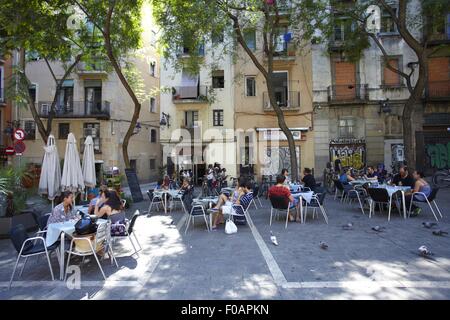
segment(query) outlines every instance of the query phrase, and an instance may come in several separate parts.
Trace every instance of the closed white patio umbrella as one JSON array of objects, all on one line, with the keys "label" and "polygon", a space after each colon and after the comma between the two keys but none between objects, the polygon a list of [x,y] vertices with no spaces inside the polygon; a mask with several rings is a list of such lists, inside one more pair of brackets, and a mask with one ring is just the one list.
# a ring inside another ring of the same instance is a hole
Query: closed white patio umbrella
[{"label": "closed white patio umbrella", "polygon": [[52,201],[52,206],[53,208],[54,199],[61,194],[61,173],[60,162],[57,148],[55,144],[55,137],[51,134],[48,139],[47,144],[44,148],[45,153],[44,155],[41,172],[38,192],[42,195],[47,195],[47,198]]},{"label": "closed white patio umbrella", "polygon": [[82,191],[85,187],[83,174],[82,170],[76,141],[75,137],[73,133],[69,133],[67,140],[62,177],[61,181],[61,185],[62,191],[70,191],[76,193]]},{"label": "closed white patio umbrella", "polygon": [[85,141],[85,145],[83,157],[82,167],[82,171],[84,179],[84,183],[86,187],[93,188],[96,186],[96,179],[95,162],[94,147],[94,143],[92,137],[88,136]]}]

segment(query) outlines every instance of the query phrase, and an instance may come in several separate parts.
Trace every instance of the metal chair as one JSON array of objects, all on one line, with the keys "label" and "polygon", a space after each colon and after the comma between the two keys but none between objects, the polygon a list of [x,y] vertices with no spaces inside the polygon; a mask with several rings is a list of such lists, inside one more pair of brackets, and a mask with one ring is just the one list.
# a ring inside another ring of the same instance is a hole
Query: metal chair
[{"label": "metal chair", "polygon": [[323,206],[326,195],[326,191],[322,193],[318,193],[313,195],[309,204],[305,207],[305,212],[304,221],[306,224],[306,219],[309,207],[313,209],[313,219],[316,214],[318,208],[320,210],[327,224],[328,224],[328,218],[325,210]]},{"label": "metal chair", "polygon": [[[436,221],[438,221],[438,218],[431,204],[433,203],[437,211],[441,218],[443,218],[443,216],[435,200],[437,194],[439,190],[439,188],[433,188],[429,196],[427,197],[424,193],[420,192],[414,192],[412,196],[408,212],[408,219],[410,216],[413,203],[413,202],[418,203],[426,203],[429,207]],[[419,198],[422,197],[422,199]]]},{"label": "metal chair", "polygon": [[206,215],[207,214],[202,203],[197,202],[193,201],[191,209],[188,213],[188,218],[186,221],[186,225],[185,234],[186,234],[190,224],[191,218],[194,226],[195,217],[203,216],[205,222],[207,227],[207,231],[209,232],[210,231],[210,227],[207,220]]},{"label": "metal chair", "polygon": [[159,212],[159,205],[162,205],[163,209],[165,207],[164,202],[161,195],[155,195],[153,191],[154,190],[148,190],[147,192],[148,198],[149,196],[150,204],[147,213],[150,214],[151,214],[151,210],[154,203],[155,204],[157,205],[157,209]]},{"label": "metal chair", "polygon": [[271,203],[271,204],[270,227],[272,224],[272,219],[274,211],[277,215],[278,216],[280,212],[286,212],[286,219],[285,230],[287,227],[290,210],[291,209],[296,208],[289,201],[286,197],[282,196],[270,196],[269,199]]},{"label": "metal chair", "polygon": [[339,195],[342,203],[346,193],[345,190],[344,186],[342,182],[338,180],[334,180],[334,182],[336,189],[334,198],[336,201],[336,199]]},{"label": "metal chair", "polygon": [[182,208],[185,213],[186,211],[186,209],[184,205],[183,198],[184,194],[185,193],[181,192],[175,196],[171,196],[170,199],[170,204],[169,209],[170,207],[170,212],[172,212],[172,209],[176,208],[176,204],[179,203],[180,203]]},{"label": "metal chair", "polygon": [[262,208],[262,204],[259,197],[260,197],[260,187],[256,185],[253,190],[253,199],[252,201],[255,207],[255,209],[258,209],[256,201],[258,201],[261,208]]},{"label": "metal chair", "polygon": [[28,236],[24,226],[20,224],[11,229],[10,236],[12,242],[14,247],[18,253],[18,256],[11,277],[9,285],[10,290],[14,277],[20,258],[25,258],[25,262],[24,262],[18,277],[21,277],[22,274],[29,257],[45,254],[46,256],[52,279],[54,281],[54,276],[52,268],[50,261],[49,253],[53,252],[59,246],[59,242],[56,243],[49,247],[46,247],[46,243],[44,237],[36,237],[28,238]]},{"label": "metal chair", "polygon": [[367,195],[365,189],[361,187],[356,187],[356,186],[352,189],[347,191],[347,195],[346,199],[347,199],[349,203],[354,200],[357,199],[361,210],[364,216],[365,214],[363,203],[365,200]]},{"label": "metal chair", "polygon": [[[142,250],[142,248],[136,235],[137,234],[133,232],[134,230],[134,226],[138,217],[140,216],[140,211],[136,210],[130,221],[126,221],[126,223],[124,224],[118,224],[119,226],[123,226],[125,233],[122,235],[118,235],[112,234],[111,236],[112,240],[112,244],[114,244],[116,238],[128,238],[134,250],[134,254],[138,254],[138,252]],[[137,250],[135,245],[132,239],[131,235],[133,235],[136,242],[139,247],[139,250]]]},{"label": "metal chair", "polygon": [[[98,265],[104,279],[106,281],[106,277],[102,268],[99,260],[97,254],[99,251],[104,250],[104,252],[109,254],[112,262],[114,261],[118,268],[118,265],[112,249],[111,243],[109,241],[111,238],[110,232],[111,226],[111,222],[107,220],[107,222],[99,224],[93,240],[87,237],[80,237],[74,236],[71,241],[70,248],[66,252],[70,255],[68,255],[66,268],[65,281],[67,278],[67,273],[70,261],[71,256],[74,255],[84,257],[93,255]],[[82,242],[87,242],[89,250],[83,251],[78,249],[75,245],[76,240],[79,244]]]},{"label": "metal chair", "polygon": [[[371,200],[370,205],[369,218],[371,218],[373,212],[374,216],[375,214],[375,207],[377,204],[379,208],[381,213],[383,213],[383,204],[387,204],[389,208],[388,211],[388,221],[390,221],[391,210],[392,206],[392,196],[394,195],[389,195],[388,191],[386,189],[380,188],[368,188],[368,193]],[[400,215],[401,217],[401,210],[399,210]]]}]

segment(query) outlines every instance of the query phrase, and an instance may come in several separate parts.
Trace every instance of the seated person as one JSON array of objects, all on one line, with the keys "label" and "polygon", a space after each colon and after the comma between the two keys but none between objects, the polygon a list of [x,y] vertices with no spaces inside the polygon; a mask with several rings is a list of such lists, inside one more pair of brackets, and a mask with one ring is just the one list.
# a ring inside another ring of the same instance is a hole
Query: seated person
[{"label": "seated person", "polygon": [[228,201],[232,201],[232,204],[238,204],[238,200],[241,195],[245,192],[243,187],[246,183],[245,179],[241,177],[238,181],[237,185],[234,192],[232,196],[228,196],[225,194],[220,194],[218,202],[215,207],[211,209],[211,212],[216,213],[217,213],[213,221],[212,229],[215,229],[217,224],[223,222],[223,215],[221,211],[222,206]]},{"label": "seated person", "polygon": [[[409,210],[413,195],[413,193],[418,192],[424,193],[426,197],[430,196],[432,190],[430,185],[424,179],[424,173],[416,170],[413,174],[413,178],[415,179],[415,183],[414,188],[410,191],[405,193],[405,202],[407,210]],[[411,216],[416,216],[420,214],[422,208],[415,206],[413,203],[411,210]],[[414,199],[421,201],[425,201],[424,195],[414,195]]]},{"label": "seated person", "polygon": [[399,173],[393,177],[392,184],[393,184],[397,186],[408,186],[412,188],[414,188],[415,184],[415,182],[414,178],[410,175],[408,167],[404,166],[400,167],[399,172]]},{"label": "seated person", "polygon": [[161,190],[164,182],[163,179],[159,179],[155,188],[155,190]]},{"label": "seated person", "polygon": [[[233,219],[236,224],[241,225],[245,225],[247,221],[246,222],[245,211],[249,206],[252,200],[253,200],[252,185],[249,181],[248,181],[243,184],[242,190],[244,191],[242,192],[234,204],[233,208],[235,212],[236,213],[240,215],[238,216],[234,216]],[[241,212],[243,208],[244,212]]]},{"label": "seated person", "polygon": [[370,166],[369,166],[367,170],[367,174],[365,176],[366,179],[372,181],[378,181],[378,172],[375,171],[374,167]]},{"label": "seated person", "polygon": [[90,201],[88,210],[89,214],[94,214],[95,204],[96,204],[98,200],[100,200],[102,192],[106,191],[108,189],[106,185],[101,185],[99,189],[99,194],[94,198]]},{"label": "seated person", "polygon": [[[292,196],[290,190],[284,185],[286,177],[283,175],[279,175],[276,179],[276,185],[271,187],[268,192],[268,196],[269,198],[273,196],[280,197],[284,197],[286,200],[286,202],[289,202],[291,206],[290,208],[296,208],[296,221],[300,221],[299,216],[299,211],[297,210],[298,200]],[[290,221],[294,221],[294,219],[291,213],[290,214],[290,218],[289,216]]]},{"label": "seated person", "polygon": [[59,223],[68,221],[73,220],[77,218],[76,213],[73,209],[73,193],[69,191],[65,191],[61,196],[62,202],[56,206],[54,208],[48,220],[47,225],[54,223]]},{"label": "seated person", "polygon": [[125,219],[125,214],[120,197],[115,190],[107,190],[102,193],[100,200],[96,202],[94,213],[98,218],[107,219],[109,218],[114,225],[117,221],[121,221]]},{"label": "seated person", "polygon": [[162,181],[161,189],[168,190],[170,186],[170,179],[168,175],[167,174],[164,178],[163,183]]},{"label": "seated person", "polygon": [[289,173],[288,169],[282,169],[281,174],[281,175],[285,176],[285,180],[284,185],[288,185],[287,186],[291,183],[291,181],[289,177]]},{"label": "seated person", "polygon": [[347,169],[343,169],[341,175],[339,177],[339,181],[344,184],[344,185],[349,183],[350,181],[354,181],[355,179],[349,174],[349,170]]},{"label": "seated person", "polygon": [[191,190],[191,186],[189,180],[189,178],[185,178],[184,177],[183,182],[179,190],[180,192],[185,193]]},{"label": "seated person", "polygon": [[304,187],[308,188],[313,191],[316,187],[316,182],[314,177],[312,174],[312,170],[309,168],[305,168],[303,173],[304,175],[302,182],[304,183]]}]

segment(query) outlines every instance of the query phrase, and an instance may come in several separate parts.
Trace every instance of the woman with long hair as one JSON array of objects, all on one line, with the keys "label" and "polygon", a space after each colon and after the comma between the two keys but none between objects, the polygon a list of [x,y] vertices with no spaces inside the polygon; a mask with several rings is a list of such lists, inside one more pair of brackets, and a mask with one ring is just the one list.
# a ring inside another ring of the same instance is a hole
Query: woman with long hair
[{"label": "woman with long hair", "polygon": [[75,219],[77,218],[76,213],[73,209],[73,193],[69,191],[65,191],[61,196],[62,202],[56,206],[53,210],[48,220],[47,225],[54,223],[64,222]]}]

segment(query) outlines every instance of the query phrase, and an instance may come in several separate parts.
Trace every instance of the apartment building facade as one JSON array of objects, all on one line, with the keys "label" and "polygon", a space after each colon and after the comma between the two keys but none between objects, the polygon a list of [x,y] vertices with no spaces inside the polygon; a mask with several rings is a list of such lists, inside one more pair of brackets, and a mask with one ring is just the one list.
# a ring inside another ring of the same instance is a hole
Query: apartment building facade
[{"label": "apartment building facade", "polygon": [[[103,172],[108,171],[115,167],[123,174],[125,168],[122,152],[123,139],[131,121],[134,105],[115,72],[107,70],[104,61],[99,60],[88,64],[79,63],[63,84],[62,89],[58,96],[52,134],[55,136],[60,158],[64,157],[67,134],[73,132],[78,141],[78,150],[83,154],[85,138],[89,135],[93,137],[96,160],[97,178]],[[141,114],[128,148],[131,165],[136,171],[141,182],[155,181],[159,175],[161,163],[161,150],[159,142],[159,98],[157,94],[150,96],[151,92],[157,92],[159,87],[159,60],[156,48],[157,30],[152,21],[152,15],[150,7],[143,7],[143,48],[129,58],[138,71],[143,82],[145,90],[149,94],[142,103]],[[26,73],[32,84],[29,89],[34,99],[37,110],[42,120],[46,123],[51,105],[56,91],[56,85],[44,60],[36,58],[27,62]],[[16,119],[21,122],[21,126],[26,132],[25,143],[27,148],[22,158],[29,163],[41,164],[44,152],[44,145],[30,111],[25,109],[18,109]],[[51,62],[56,78],[61,79],[65,73],[60,62]]]},{"label": "apartment building facade", "polygon": [[[370,47],[364,51],[359,61],[355,62],[351,61],[343,54],[342,45],[351,30],[346,22],[347,16],[336,16],[334,31],[330,44],[312,45],[314,106],[317,111],[314,114],[315,150],[315,165],[317,172],[322,172],[328,163],[340,158],[342,166],[350,166],[358,169],[368,165],[383,164],[389,172],[395,162],[404,160],[402,121],[403,107],[409,95],[404,79],[386,67],[382,53],[372,41]],[[444,119],[443,114],[449,114],[448,100],[444,99],[448,92],[448,52],[444,51],[430,59],[428,86],[427,92],[422,103],[429,103],[425,112],[433,118],[438,110],[441,115],[437,118]],[[414,53],[400,36],[391,17],[382,9],[381,14],[381,28],[377,36],[388,52],[391,65],[407,72],[417,66],[413,63],[418,60]],[[429,104],[430,97],[440,103]],[[390,6],[396,10],[397,2],[393,1]],[[420,38],[423,34],[416,32],[413,36]],[[416,80],[417,70],[413,75],[413,84]],[[426,114],[425,124],[431,121]],[[411,4],[418,7],[418,0]],[[442,38],[448,37],[441,32]],[[448,19],[446,13],[443,18]],[[441,39],[441,43],[448,40]]]},{"label": "apartment building facade", "polygon": [[[163,161],[167,165],[166,170],[169,175],[184,169],[193,171],[194,178],[198,183],[205,174],[208,165],[220,164],[222,168],[226,169],[229,177],[236,177],[235,134],[234,94],[234,72],[231,53],[223,54],[222,45],[228,40],[221,37],[215,45],[210,42],[203,44],[198,50],[203,60],[198,73],[189,72],[185,67],[180,71],[176,70],[171,62],[162,60],[161,75],[161,142],[163,146]],[[175,58],[180,62],[186,61],[190,54],[188,48],[181,48]]]},{"label": "apartment building facade", "polygon": [[[289,149],[286,137],[280,129],[278,119],[270,102],[265,78],[253,63],[240,45],[237,49],[237,59],[234,67],[237,78],[234,92],[235,100],[235,128],[246,133],[238,145],[237,156],[240,164],[238,168],[243,175],[250,170],[256,177],[269,176],[274,176],[280,173],[283,168],[291,169],[290,155],[293,151]],[[305,167],[314,168],[314,135],[312,131],[312,114],[313,110],[312,95],[312,73],[311,56],[309,48],[296,48],[291,39],[295,36],[294,31],[289,29],[288,16],[280,11],[282,17],[280,21],[280,28],[275,49],[273,66],[274,72],[274,90],[278,106],[282,109],[284,118],[294,137],[299,169],[300,174]],[[260,62],[267,68],[268,61],[266,56],[263,52],[263,37],[258,30],[246,29],[243,34],[248,47],[252,50]]]}]

